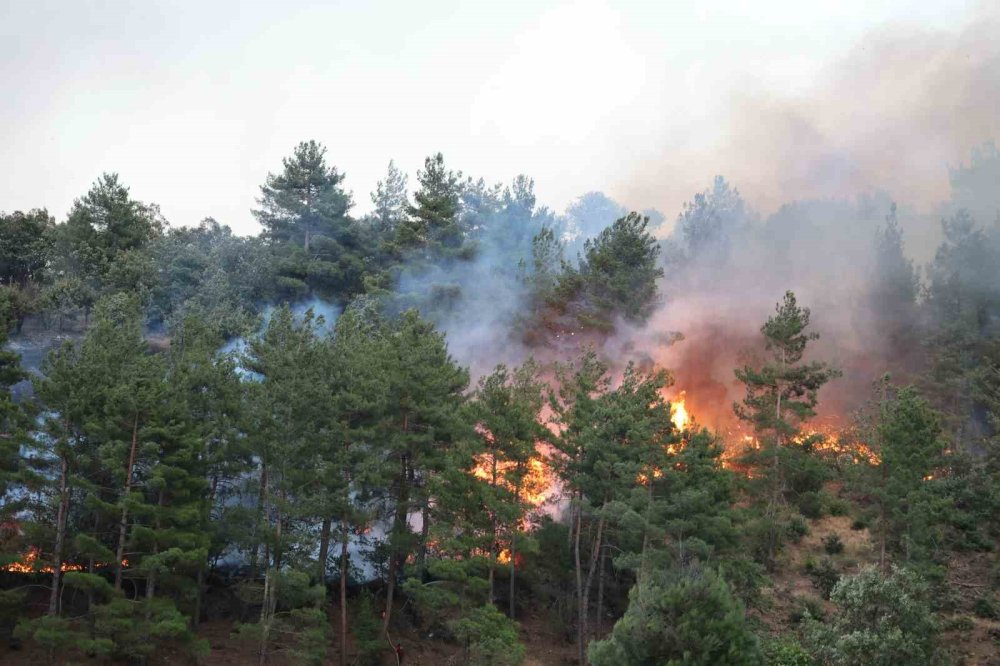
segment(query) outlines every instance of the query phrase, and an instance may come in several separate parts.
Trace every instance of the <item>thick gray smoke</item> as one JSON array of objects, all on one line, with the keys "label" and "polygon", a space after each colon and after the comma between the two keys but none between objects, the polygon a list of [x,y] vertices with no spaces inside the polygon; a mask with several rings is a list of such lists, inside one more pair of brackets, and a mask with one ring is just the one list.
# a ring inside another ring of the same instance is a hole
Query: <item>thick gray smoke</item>
[{"label": "thick gray smoke", "polygon": [[[854,197],[858,192],[881,190],[910,207],[933,213],[949,195],[948,169],[968,159],[972,150],[1000,133],[1000,67],[1000,7],[986,2],[966,26],[955,31],[888,26],[870,33],[824,73],[808,95],[791,97],[779,90],[751,90],[731,99],[729,115],[721,120],[720,138],[684,152],[665,152],[660,158],[640,163],[611,189],[622,201],[654,203],[666,211],[674,211],[719,172],[738,185],[754,207],[767,214],[789,200]],[[914,250],[929,228],[909,230]]]},{"label": "thick gray smoke", "polygon": [[[515,362],[530,355],[546,360],[562,359],[595,342],[616,368],[631,358],[674,370],[677,391],[686,390],[689,409],[706,425],[726,429],[732,422],[732,403],[743,397],[732,370],[761,349],[760,327],[787,289],[812,311],[812,329],[823,336],[811,349],[810,358],[826,360],[845,373],[822,392],[822,413],[842,421],[869,396],[870,382],[888,370],[905,380],[914,360],[890,333],[905,323],[878,306],[877,238],[895,204],[905,250],[919,270],[930,261],[941,238],[940,220],[960,208],[969,209],[981,224],[991,224],[1000,207],[1000,172],[967,170],[965,166],[997,158],[989,142],[1000,135],[1000,12],[985,5],[974,22],[954,32],[886,27],[867,36],[817,82],[811,95],[792,98],[764,91],[734,99],[722,140],[695,154],[672,154],[640,165],[614,192],[629,202],[656,202],[670,213],[658,233],[664,240],[665,276],[660,286],[661,304],[643,327],[620,323],[614,336],[561,341],[546,348],[527,348],[510,332],[517,313],[525,311],[526,292],[511,276],[510,257],[485,244],[475,265],[456,265],[403,287],[427,291],[434,283],[459,285],[450,315],[440,320],[458,359],[479,375],[498,361]],[[569,232],[597,233],[586,211],[616,210],[618,203],[592,192],[568,210],[562,221]],[[692,236],[670,218],[677,214],[706,226]],[[688,210],[680,205],[705,189],[704,197]],[[729,181],[710,185],[714,173],[724,173]],[[667,345],[673,331],[684,339]]]}]

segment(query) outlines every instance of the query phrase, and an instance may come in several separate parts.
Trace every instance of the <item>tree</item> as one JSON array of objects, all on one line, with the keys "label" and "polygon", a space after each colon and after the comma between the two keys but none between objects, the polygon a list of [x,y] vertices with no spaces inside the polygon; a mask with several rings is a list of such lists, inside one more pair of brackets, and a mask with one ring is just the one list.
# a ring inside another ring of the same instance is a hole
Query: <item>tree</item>
[{"label": "tree", "polygon": [[454,632],[459,641],[465,645],[469,656],[469,663],[475,666],[520,666],[524,659],[525,649],[518,636],[517,626],[514,621],[503,616],[491,603],[474,609],[465,617],[454,623]]},{"label": "tree", "polygon": [[264,228],[264,235],[274,251],[274,269],[277,274],[278,297],[296,300],[315,293],[328,298],[345,299],[362,291],[369,244],[358,224],[347,215],[353,204],[351,197],[341,186],[345,176],[326,163],[326,148],[314,141],[298,143],[291,157],[283,159],[283,172],[267,175],[254,215]]},{"label": "tree", "polygon": [[800,363],[809,342],[818,339],[818,333],[807,331],[810,318],[810,309],[799,307],[794,294],[788,290],[783,300],[761,328],[771,359],[757,367],[747,365],[735,371],[736,378],[747,388],[743,404],[733,404],[736,416],[752,426],[760,448],[749,452],[745,461],[752,465],[760,465],[759,479],[766,493],[765,519],[767,523],[767,538],[765,546],[765,562],[771,563],[777,549],[780,531],[778,520],[787,490],[782,461],[791,462],[792,457],[804,452],[813,441],[809,438],[799,442],[801,425],[815,415],[819,389],[839,373],[821,362]]},{"label": "tree", "polygon": [[481,379],[471,409],[483,450],[477,457],[476,475],[485,480],[489,487],[483,507],[489,519],[488,531],[490,602],[494,601],[494,570],[502,548],[506,553],[509,571],[509,617],[515,617],[515,571],[518,554],[518,536],[531,505],[527,496],[534,489],[529,487],[533,463],[540,464],[535,442],[546,439],[547,432],[538,419],[544,403],[543,385],[539,378],[540,367],[531,359],[523,365],[511,371],[504,365],[497,366],[491,374]]},{"label": "tree", "polygon": [[574,243],[594,237],[616,220],[627,214],[627,210],[617,202],[597,191],[584,194],[567,207],[566,213],[567,221],[567,241]]},{"label": "tree", "polygon": [[892,664],[912,664],[916,666],[940,663],[936,642],[939,629],[931,611],[928,586],[916,573],[904,568],[894,568],[890,575],[883,574],[877,567],[868,567],[857,575],[844,577],[835,585],[830,598],[838,607],[838,613],[825,625],[813,619],[809,624],[807,634],[812,651],[821,662],[833,666],[888,666]]},{"label": "tree", "polygon": [[397,168],[394,162],[390,160],[385,179],[378,181],[375,192],[370,195],[374,208],[372,215],[372,222],[375,229],[380,235],[390,236],[404,222],[410,206],[407,191],[407,176]]},{"label": "tree", "polygon": [[872,404],[861,416],[862,430],[874,451],[874,455],[862,461],[862,489],[871,496],[878,513],[877,527],[880,568],[888,572],[888,555],[897,554],[908,564],[929,563],[936,545],[942,541],[940,533],[944,520],[942,500],[935,491],[934,477],[941,474],[944,466],[944,447],[937,415],[913,387],[897,388],[886,377],[876,384],[876,394]]},{"label": "tree", "polygon": [[17,285],[23,289],[31,282],[37,283],[41,281],[52,250],[52,233],[55,227],[55,222],[45,209],[35,209],[26,213],[19,211],[9,214],[0,214],[0,281],[9,285]]},{"label": "tree", "polygon": [[[390,328],[387,364],[389,375],[388,402],[393,406],[384,425],[387,441],[385,468],[391,495],[392,526],[389,532],[386,603],[383,627],[388,628],[391,618],[396,579],[408,554],[416,552],[417,567],[425,567],[427,538],[432,516],[432,478],[447,466],[453,442],[468,436],[467,426],[459,417],[469,379],[467,371],[457,365],[449,354],[442,334],[412,310],[404,313]],[[412,510],[421,513],[421,534],[417,540],[409,529],[408,518]]]},{"label": "tree", "polygon": [[[66,275],[77,276],[99,292],[112,291],[108,278],[121,262],[137,257],[151,241],[162,233],[164,223],[157,208],[131,198],[129,188],[120,182],[118,175],[105,173],[93,185],[85,196],[75,201],[65,224],[55,228],[55,269]],[[152,275],[143,274],[137,277],[132,275],[134,286],[152,281]]]},{"label": "tree", "polygon": [[669,262],[679,271],[686,268],[682,265],[696,260],[710,266],[717,266],[728,258],[734,237],[743,230],[751,218],[751,214],[740,194],[724,177],[716,175],[711,188],[695,195],[693,200],[684,204],[675,224],[668,253]]},{"label": "tree", "polygon": [[396,229],[396,244],[405,251],[419,249],[428,257],[454,257],[462,254],[465,238],[459,223],[460,190],[459,181],[461,174],[448,170],[445,166],[442,153],[438,153],[425,159],[424,169],[416,173],[420,188],[414,195],[414,204],[409,207],[409,218]]},{"label": "tree", "polygon": [[875,245],[875,261],[869,295],[871,312],[882,334],[886,351],[901,361],[911,356],[918,347],[916,336],[917,324],[916,302],[919,284],[919,280],[912,261],[905,256],[903,234],[896,217],[896,207],[893,203],[884,225],[876,232]]},{"label": "tree", "polygon": [[629,596],[629,605],[623,617],[616,624],[610,638],[592,642],[587,651],[592,666],[755,665],[764,663],[757,640],[747,624],[742,607],[732,595],[725,580],[710,570],[692,568],[675,575],[650,577],[636,584]]},{"label": "tree", "polygon": [[[293,612],[304,606],[312,607],[318,603],[309,585],[297,579],[307,571],[315,572],[314,541],[305,526],[320,521],[326,505],[322,481],[325,473],[340,476],[340,469],[330,470],[322,462],[330,427],[330,415],[325,402],[329,395],[324,375],[325,344],[317,335],[317,323],[310,309],[298,322],[287,304],[274,312],[263,334],[250,342],[244,365],[261,379],[248,385],[251,421],[247,424],[252,438],[253,452],[260,465],[257,515],[260,534],[251,551],[251,569],[256,569],[261,546],[266,573],[259,600],[261,606],[260,621],[252,631],[258,640],[260,664],[267,663],[276,632],[280,629],[288,612],[309,625],[320,618],[310,611]],[[287,583],[295,586],[286,595],[281,586]],[[304,625],[300,629],[309,637],[311,630]],[[291,605],[281,609],[283,598]],[[321,598],[326,588],[319,587]]]}]

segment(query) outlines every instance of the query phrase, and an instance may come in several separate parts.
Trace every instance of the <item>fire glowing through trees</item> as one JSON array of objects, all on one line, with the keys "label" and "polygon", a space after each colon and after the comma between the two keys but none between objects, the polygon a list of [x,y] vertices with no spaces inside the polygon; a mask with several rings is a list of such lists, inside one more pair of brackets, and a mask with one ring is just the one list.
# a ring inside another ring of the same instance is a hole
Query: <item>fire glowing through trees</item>
[{"label": "fire glowing through trees", "polygon": [[[2,567],[2,570],[9,573],[32,574],[51,574],[55,571],[52,565],[40,565],[40,552],[38,548],[32,547],[18,561],[12,562]],[[84,571],[86,566],[79,564],[63,562],[60,567],[60,572],[73,572]],[[95,568],[104,568],[109,565],[106,563],[96,563]],[[127,568],[129,564],[127,559],[122,559],[122,565]]]}]

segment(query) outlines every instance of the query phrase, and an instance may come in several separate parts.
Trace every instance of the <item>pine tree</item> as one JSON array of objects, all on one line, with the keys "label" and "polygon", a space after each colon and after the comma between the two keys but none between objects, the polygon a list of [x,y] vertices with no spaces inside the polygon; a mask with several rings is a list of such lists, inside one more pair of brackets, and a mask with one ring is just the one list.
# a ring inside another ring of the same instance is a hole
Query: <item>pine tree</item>
[{"label": "pine tree", "polygon": [[[459,414],[468,382],[468,372],[457,365],[448,353],[444,337],[414,311],[407,311],[391,328],[388,349],[389,403],[394,406],[385,425],[388,447],[384,468],[389,476],[393,507],[392,526],[389,534],[386,605],[383,625],[387,628],[391,620],[396,579],[408,554],[415,553],[418,570],[424,569],[426,561],[427,536],[432,518],[431,494],[433,477],[447,466],[450,451],[455,441],[468,435]],[[422,519],[419,539],[409,531],[408,517],[412,511],[419,511]]]},{"label": "pine tree", "polygon": [[480,380],[475,400],[471,407],[483,451],[476,457],[477,465],[475,474],[487,483],[486,500],[483,505],[488,518],[488,534],[490,601],[495,599],[495,568],[504,543],[509,572],[509,617],[515,617],[515,572],[517,557],[518,535],[531,505],[527,498],[533,464],[540,465],[535,443],[546,438],[547,432],[538,420],[544,403],[543,385],[538,377],[540,367],[531,359],[523,365],[511,371],[504,365],[497,366],[492,373]]},{"label": "pine tree", "polygon": [[386,236],[393,234],[396,230],[405,220],[410,206],[408,198],[407,185],[407,176],[397,168],[393,161],[390,160],[385,179],[378,181],[375,192],[370,195],[374,208],[372,215],[373,226],[378,234]]},{"label": "pine tree", "polygon": [[776,307],[776,313],[767,320],[761,329],[771,359],[757,367],[747,365],[735,371],[736,377],[747,388],[743,404],[733,404],[736,415],[752,426],[760,449],[749,453],[745,461],[752,465],[759,465],[758,477],[764,489],[765,515],[767,536],[764,551],[765,563],[771,563],[778,547],[780,530],[779,517],[785,502],[787,489],[785,465],[810,442],[799,442],[802,424],[815,415],[819,388],[840,373],[821,362],[800,363],[809,342],[818,339],[818,333],[807,331],[810,318],[810,309],[799,307],[794,294],[790,290]]},{"label": "pine tree", "polygon": [[264,234],[272,249],[277,293],[280,298],[296,300],[313,294],[328,298],[345,299],[363,290],[364,258],[369,251],[368,243],[357,223],[347,215],[353,204],[350,194],[341,187],[345,176],[326,162],[326,148],[314,141],[298,143],[292,156],[283,160],[283,171],[268,175],[258,200],[260,208],[253,213],[264,228]]},{"label": "pine tree", "polygon": [[459,223],[460,199],[460,174],[446,169],[442,153],[438,153],[425,159],[424,169],[416,173],[420,188],[414,195],[414,204],[409,207],[409,218],[397,228],[396,243],[403,250],[421,249],[428,258],[457,256],[461,252],[464,242],[464,235]]}]

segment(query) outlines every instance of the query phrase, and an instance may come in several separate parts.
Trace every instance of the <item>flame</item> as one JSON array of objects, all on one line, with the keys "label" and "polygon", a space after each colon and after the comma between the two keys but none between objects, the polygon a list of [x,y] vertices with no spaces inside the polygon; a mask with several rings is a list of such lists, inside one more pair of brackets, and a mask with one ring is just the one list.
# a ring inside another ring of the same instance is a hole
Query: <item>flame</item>
[{"label": "flame", "polygon": [[[40,555],[39,549],[35,547],[31,547],[22,557],[20,560],[10,563],[3,567],[2,570],[11,573],[34,574],[38,573],[47,574],[53,573],[54,569],[52,565],[40,565],[39,561]],[[64,562],[60,565],[60,572],[82,571],[85,569],[84,565],[72,563]],[[122,565],[127,568],[129,564],[127,559],[122,559]],[[94,566],[101,568],[108,566],[106,563],[99,563]]]},{"label": "flame", "polygon": [[670,408],[671,420],[676,428],[681,431],[685,430],[689,423],[689,415],[685,405],[685,393],[681,392],[679,396],[670,402]]},{"label": "flame", "polygon": [[[526,472],[522,480],[520,489],[521,497],[533,507],[539,507],[546,503],[557,491],[553,475],[539,455],[528,460]],[[484,453],[475,457],[476,463],[471,472],[476,478],[487,481],[493,481],[493,462],[489,454]],[[513,493],[516,489],[507,478],[506,473],[513,470],[517,464],[509,461],[498,461],[496,465],[497,484]]]}]

